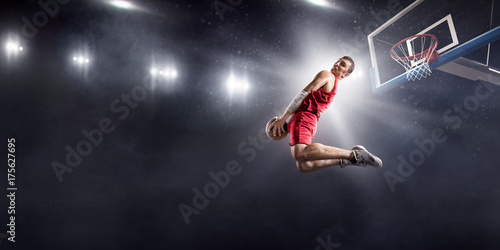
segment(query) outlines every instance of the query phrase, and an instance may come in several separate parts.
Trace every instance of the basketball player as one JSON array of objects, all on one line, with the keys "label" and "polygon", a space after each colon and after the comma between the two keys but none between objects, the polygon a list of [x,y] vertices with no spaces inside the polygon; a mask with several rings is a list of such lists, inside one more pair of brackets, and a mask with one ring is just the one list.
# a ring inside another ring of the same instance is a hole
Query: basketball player
[{"label": "basketball player", "polygon": [[325,145],[318,143],[311,143],[316,131],[317,123],[322,112],[326,110],[331,103],[337,91],[338,82],[347,77],[353,72],[355,65],[353,60],[349,56],[344,56],[335,63],[330,71],[324,70],[318,73],[310,84],[309,84],[295,97],[282,115],[277,118],[275,122],[270,125],[275,127],[271,132],[275,136],[285,132],[284,126],[287,119],[291,116],[287,127],[290,137],[291,154],[295,161],[299,171],[306,173],[332,166],[340,165],[342,168],[352,164],[365,167],[369,165],[379,169],[383,165],[381,160],[369,152],[362,146],[358,145],[349,150],[339,148]]}]

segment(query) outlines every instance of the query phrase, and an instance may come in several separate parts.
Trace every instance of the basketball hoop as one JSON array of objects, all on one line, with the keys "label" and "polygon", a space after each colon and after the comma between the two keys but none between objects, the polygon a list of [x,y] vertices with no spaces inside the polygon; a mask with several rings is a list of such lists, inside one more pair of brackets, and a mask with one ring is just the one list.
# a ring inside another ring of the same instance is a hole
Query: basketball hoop
[{"label": "basketball hoop", "polygon": [[432,73],[429,64],[437,60],[439,56],[436,50],[438,43],[437,39],[434,35],[428,34],[418,34],[404,39],[393,46],[390,51],[390,54],[393,59],[405,68],[407,75],[407,81],[424,78]]}]

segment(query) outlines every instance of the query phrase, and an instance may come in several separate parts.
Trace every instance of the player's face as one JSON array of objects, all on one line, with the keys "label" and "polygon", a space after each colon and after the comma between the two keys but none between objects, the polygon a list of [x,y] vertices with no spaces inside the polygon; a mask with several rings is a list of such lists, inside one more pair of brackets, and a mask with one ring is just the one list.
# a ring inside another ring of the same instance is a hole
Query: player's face
[{"label": "player's face", "polygon": [[349,76],[349,74],[348,72],[351,66],[351,62],[348,60],[340,58],[335,64],[334,64],[331,70],[332,73],[336,75],[339,79],[342,79],[348,76]]}]

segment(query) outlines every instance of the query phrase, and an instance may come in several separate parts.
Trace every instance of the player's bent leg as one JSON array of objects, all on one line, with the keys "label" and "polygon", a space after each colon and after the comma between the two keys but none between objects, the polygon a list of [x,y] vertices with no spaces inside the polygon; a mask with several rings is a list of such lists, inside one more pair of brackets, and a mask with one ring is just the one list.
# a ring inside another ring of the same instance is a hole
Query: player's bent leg
[{"label": "player's bent leg", "polygon": [[341,159],[354,160],[354,154],[352,150],[347,150],[330,146],[328,146],[318,143],[313,143],[309,145],[299,143],[291,147],[292,156],[296,161],[300,162],[304,162],[318,160],[337,159]]},{"label": "player's bent leg", "polygon": [[300,172],[306,173],[333,166],[340,165],[343,167],[350,164],[350,159],[354,159],[354,155],[352,151],[324,145],[318,143],[314,143],[309,145],[303,144],[297,144],[291,147],[291,152],[292,156],[296,161],[297,167]]},{"label": "player's bent leg", "polygon": [[340,164],[340,159],[328,159],[326,160],[319,160],[303,162],[296,161],[296,164],[299,171],[303,173],[307,173],[311,172],[325,168],[338,165]]},{"label": "player's bent leg", "polygon": [[347,150],[329,146],[327,146],[317,143],[313,143],[309,145],[303,144],[297,144],[291,147],[291,154],[295,161],[300,172],[306,173],[332,166],[339,165],[343,168],[351,164],[363,167],[370,166],[377,168],[381,168],[383,164],[381,159],[372,154],[364,147],[360,145],[356,145],[352,150]]}]

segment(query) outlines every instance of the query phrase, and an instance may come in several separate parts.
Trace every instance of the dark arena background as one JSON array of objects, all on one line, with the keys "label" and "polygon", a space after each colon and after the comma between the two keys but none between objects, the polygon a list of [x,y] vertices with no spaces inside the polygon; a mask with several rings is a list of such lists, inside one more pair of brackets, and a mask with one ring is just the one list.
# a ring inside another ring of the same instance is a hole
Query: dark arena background
[{"label": "dark arena background", "polygon": [[[499,249],[500,245],[500,116],[499,107],[500,90],[495,83],[470,80],[435,70],[428,78],[407,83],[380,94],[374,94],[370,80],[370,58],[367,35],[414,1],[404,0],[265,0],[136,1],[74,0],[41,0],[37,1],[2,1],[0,11],[1,135],[3,158],[0,168],[0,249],[409,249]],[[337,95],[331,106],[321,117],[314,142],[349,149],[360,143],[384,161],[384,168],[333,167],[310,173],[299,172],[290,153],[289,138],[274,142],[266,137],[264,127],[268,120],[281,114],[296,94],[308,84],[320,70],[328,69],[343,55],[351,55],[357,66],[352,75],[339,82]],[[497,2],[489,24],[496,28],[500,23]],[[489,54],[490,64],[499,63],[499,52]],[[491,50],[500,51],[498,43],[491,43]],[[491,0],[479,0],[491,6]]]}]

